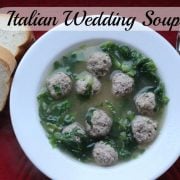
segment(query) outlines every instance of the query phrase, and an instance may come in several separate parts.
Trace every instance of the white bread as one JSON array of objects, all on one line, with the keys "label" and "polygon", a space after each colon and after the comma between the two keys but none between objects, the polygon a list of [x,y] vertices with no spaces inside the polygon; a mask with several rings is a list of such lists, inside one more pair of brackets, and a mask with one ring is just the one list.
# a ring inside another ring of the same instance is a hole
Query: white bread
[{"label": "white bread", "polygon": [[8,97],[10,86],[10,81],[6,83],[2,82],[0,82],[0,111],[2,111],[5,106],[6,102],[6,101]]},{"label": "white bread", "polygon": [[34,41],[35,39],[33,34],[29,27],[30,26],[15,26],[11,24],[11,26],[7,26],[8,20],[9,22],[10,15],[4,14],[0,14],[0,45],[6,48],[13,54],[17,61],[21,61],[20,60],[26,51],[31,45]]},{"label": "white bread", "polygon": [[13,72],[15,68],[16,64],[16,60],[14,56],[5,48],[0,46],[0,112],[4,108],[7,98],[9,92],[11,79],[11,75]]}]

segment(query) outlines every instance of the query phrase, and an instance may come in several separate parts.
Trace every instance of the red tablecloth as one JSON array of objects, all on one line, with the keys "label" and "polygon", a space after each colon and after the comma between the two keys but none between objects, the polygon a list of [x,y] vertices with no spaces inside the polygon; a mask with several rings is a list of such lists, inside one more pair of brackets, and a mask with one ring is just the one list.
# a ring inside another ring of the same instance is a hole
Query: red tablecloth
[{"label": "red tablecloth", "polygon": [[[34,180],[39,179],[37,180],[49,179],[39,171],[27,158],[21,149],[18,143],[14,134],[10,120],[9,109],[9,105],[8,102],[4,111],[0,113],[0,180],[29,180],[33,179]],[[19,0],[13,1],[15,0],[0,0],[0,7],[15,6],[180,6],[180,0],[173,0],[169,1],[161,0],[150,1],[150,3],[146,1],[140,0],[131,0],[125,1],[115,0],[111,1],[107,0],[100,1],[92,0],[91,1],[85,0],[77,0],[75,1],[71,0],[67,0],[60,2],[57,0],[42,0],[44,1],[36,0],[26,1]],[[159,178],[161,180],[165,179],[170,180],[180,180],[180,158],[166,173]],[[176,32],[159,32],[175,47]],[[45,32],[35,32],[36,39],[38,38]]]}]

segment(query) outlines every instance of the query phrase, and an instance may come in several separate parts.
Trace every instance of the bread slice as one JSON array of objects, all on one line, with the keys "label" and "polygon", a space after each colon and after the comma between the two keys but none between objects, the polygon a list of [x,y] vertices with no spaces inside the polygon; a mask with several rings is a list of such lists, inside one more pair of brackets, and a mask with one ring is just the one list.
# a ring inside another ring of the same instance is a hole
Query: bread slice
[{"label": "bread slice", "polygon": [[4,108],[7,97],[9,92],[11,79],[11,75],[15,68],[16,64],[16,60],[14,56],[5,48],[0,46],[0,112]]},{"label": "bread slice", "polygon": [[8,97],[10,86],[10,81],[6,83],[2,82],[0,82],[0,110],[1,112],[4,108],[6,103],[6,101]]},{"label": "bread slice", "polygon": [[20,60],[26,51],[32,44],[35,40],[35,38],[29,26],[14,26],[11,22],[11,25],[9,26],[7,25],[10,18],[10,16],[6,14],[0,14],[0,45],[6,48],[13,54],[17,61],[21,61]]}]

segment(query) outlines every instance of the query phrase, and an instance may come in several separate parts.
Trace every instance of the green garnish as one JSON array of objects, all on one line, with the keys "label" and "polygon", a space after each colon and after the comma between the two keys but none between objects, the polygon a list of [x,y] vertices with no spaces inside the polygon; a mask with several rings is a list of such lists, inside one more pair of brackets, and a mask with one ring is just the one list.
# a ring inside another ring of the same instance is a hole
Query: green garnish
[{"label": "green garnish", "polygon": [[91,121],[93,114],[96,109],[97,108],[92,108],[94,107],[90,108],[89,108],[88,112],[87,112],[85,117],[87,122],[90,126],[92,126],[92,122]]},{"label": "green garnish", "polygon": [[61,94],[61,87],[58,85],[53,85],[54,90],[57,96],[60,96]]}]

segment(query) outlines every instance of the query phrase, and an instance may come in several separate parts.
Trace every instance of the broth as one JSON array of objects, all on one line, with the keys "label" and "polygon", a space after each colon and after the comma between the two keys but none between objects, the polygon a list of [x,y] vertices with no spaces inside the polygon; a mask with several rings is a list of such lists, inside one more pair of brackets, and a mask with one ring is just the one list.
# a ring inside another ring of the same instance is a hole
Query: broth
[{"label": "broth", "polygon": [[[47,113],[45,117],[42,113],[46,113],[48,104],[62,102],[67,101],[72,105],[69,109],[68,114],[72,115],[74,119],[73,121],[77,121],[84,126],[86,114],[88,109],[94,107],[104,110],[112,119],[114,124],[114,118],[119,119],[119,121],[124,118],[122,121],[126,127],[122,132],[126,132],[130,136],[132,136],[130,141],[124,142],[123,149],[121,145],[121,149],[119,151],[119,159],[124,160],[129,159],[142,152],[142,149],[148,148],[149,144],[143,145],[139,145],[135,140],[132,135],[131,128],[129,127],[131,123],[130,120],[126,122],[128,118],[126,118],[128,113],[130,112],[135,115],[139,114],[136,109],[134,101],[134,97],[145,87],[154,87],[159,88],[162,83],[159,76],[157,72],[153,75],[147,72],[143,74],[136,72],[136,75],[134,75],[135,83],[134,89],[132,93],[127,96],[123,97],[115,97],[112,93],[112,82],[110,78],[112,72],[117,69],[112,66],[111,70],[106,76],[99,78],[102,85],[101,89],[99,93],[88,98],[77,95],[74,86],[70,94],[58,100],[53,99],[48,92],[44,84],[42,85],[43,93],[42,90],[38,98],[39,102],[39,110],[42,124],[46,131],[51,143],[66,150],[67,152],[72,151],[61,143],[59,138],[61,130],[68,124],[63,124],[59,122],[60,120],[57,121],[60,115],[56,112],[57,114],[53,117],[47,119]],[[104,51],[101,44],[96,44],[88,46],[87,44],[76,49],[71,50],[57,61],[54,64],[54,69],[50,72],[50,76],[55,73],[63,71],[68,69],[68,73],[74,76],[86,70],[86,61],[90,56],[92,54],[99,51]],[[164,106],[168,102],[165,102],[166,98],[164,88],[161,89],[161,95],[157,98],[160,105],[152,118],[157,122],[159,128],[163,118],[164,110]],[[78,159],[85,160],[90,162],[92,159],[91,155],[93,146],[100,139],[94,139],[89,136],[89,141],[85,148],[78,155],[71,152],[71,154],[75,155]],[[116,140],[116,136],[119,136],[119,132],[112,128],[110,134],[106,137],[102,139],[112,140],[116,142],[121,140]],[[134,53],[138,58],[148,58],[136,50],[129,48],[132,54]],[[135,61],[130,59],[129,61],[121,60],[122,65],[125,61],[124,67],[133,67],[132,64]],[[112,113],[112,109],[115,109],[116,113],[116,117],[113,117]],[[133,71],[128,71],[124,73],[128,73],[132,76]],[[77,78],[72,77],[73,83],[74,84]],[[164,104],[163,103],[163,97],[164,99]],[[120,69],[121,71],[124,69]],[[123,153],[125,154],[123,157]]]}]

